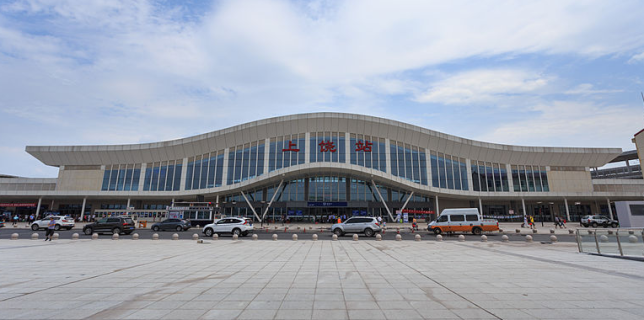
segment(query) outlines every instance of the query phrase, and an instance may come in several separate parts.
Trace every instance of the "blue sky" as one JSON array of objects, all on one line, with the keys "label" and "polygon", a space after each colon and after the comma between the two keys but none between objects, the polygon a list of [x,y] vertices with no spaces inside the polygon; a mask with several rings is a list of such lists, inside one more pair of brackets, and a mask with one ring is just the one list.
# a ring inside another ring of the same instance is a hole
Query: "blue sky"
[{"label": "blue sky", "polygon": [[24,0],[0,0],[0,173],[28,177],[57,177],[57,169],[45,166],[24,151],[26,145],[94,145],[144,143],[182,138],[265,118],[298,113],[330,111],[363,114],[392,119],[470,139],[496,143],[533,146],[612,147],[633,150],[632,135],[644,127],[644,104],[639,92],[644,90],[644,8],[641,1],[286,1],[268,0],[254,1]]}]

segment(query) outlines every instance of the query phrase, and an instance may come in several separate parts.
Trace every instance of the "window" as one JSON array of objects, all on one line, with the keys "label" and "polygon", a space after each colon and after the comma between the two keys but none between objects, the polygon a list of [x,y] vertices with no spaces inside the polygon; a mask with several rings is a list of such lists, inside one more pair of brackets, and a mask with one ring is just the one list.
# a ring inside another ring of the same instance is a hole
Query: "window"
[{"label": "window", "polygon": [[453,222],[460,222],[465,221],[465,216],[463,215],[450,215],[450,220]]},{"label": "window", "polygon": [[469,215],[466,215],[466,221],[478,221],[478,215],[471,214],[467,214]]}]

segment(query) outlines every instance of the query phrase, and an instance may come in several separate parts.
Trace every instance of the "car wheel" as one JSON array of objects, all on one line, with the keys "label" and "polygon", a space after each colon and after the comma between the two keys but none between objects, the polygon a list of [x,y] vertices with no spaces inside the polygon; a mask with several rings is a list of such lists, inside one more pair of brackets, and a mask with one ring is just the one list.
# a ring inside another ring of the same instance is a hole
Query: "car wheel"
[{"label": "car wheel", "polygon": [[152,229],[153,231],[158,232],[159,231],[159,227],[158,226],[154,226]]},{"label": "car wheel", "polygon": [[603,226],[604,228],[608,228],[609,225],[606,223],[604,223]]},{"label": "car wheel", "polygon": [[612,223],[611,226],[613,228],[617,228],[618,226],[618,224],[616,223]]},{"label": "car wheel", "polygon": [[598,224],[595,222],[594,222],[591,224],[592,228],[597,228]]},{"label": "car wheel", "polygon": [[434,233],[434,234],[438,235],[442,233],[442,230],[439,228],[434,228],[432,229]]},{"label": "car wheel", "polygon": [[475,227],[472,229],[472,233],[475,235],[480,235],[482,232],[481,228]]},{"label": "car wheel", "polygon": [[181,226],[177,226],[176,229],[176,231],[181,232],[179,231],[183,231],[183,228]]},{"label": "car wheel", "polygon": [[113,234],[119,234],[121,233],[121,229],[117,227],[115,228],[113,228],[112,231]]},{"label": "car wheel", "polygon": [[83,231],[85,235],[92,235],[93,231],[91,227],[87,227],[89,228],[85,228]]},{"label": "car wheel", "polygon": [[207,237],[212,237],[213,235],[213,230],[209,228],[205,230],[204,233]]},{"label": "car wheel", "polygon": [[61,226],[58,224],[56,224],[54,228],[56,231],[60,230]]},{"label": "car wheel", "polygon": [[31,227],[32,230],[34,231],[38,231],[39,229],[38,225],[37,224],[33,224]]},{"label": "car wheel", "polygon": [[375,234],[373,230],[369,228],[368,228],[364,230],[364,233],[366,237],[371,237],[375,235],[373,234]]},{"label": "car wheel", "polygon": [[242,235],[244,237],[248,236],[248,232],[243,232]]},{"label": "car wheel", "polygon": [[241,234],[241,230],[236,228],[237,229],[233,229],[232,234],[235,235],[240,236]]},{"label": "car wheel", "polygon": [[343,235],[344,234],[342,230],[340,228],[336,228],[333,232],[335,232],[333,233],[339,237]]}]

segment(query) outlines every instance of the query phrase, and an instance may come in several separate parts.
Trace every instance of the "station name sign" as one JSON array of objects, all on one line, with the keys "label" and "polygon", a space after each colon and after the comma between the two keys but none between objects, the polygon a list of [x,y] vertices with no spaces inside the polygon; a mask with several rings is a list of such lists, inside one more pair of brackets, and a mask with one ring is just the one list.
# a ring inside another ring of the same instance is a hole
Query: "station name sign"
[{"label": "station name sign", "polygon": [[[334,141],[326,141],[322,140],[318,145],[320,147],[319,152],[327,152],[336,153],[337,149]],[[368,152],[372,152],[372,147],[373,143],[369,141],[365,140],[365,141],[360,140],[355,143],[355,147],[354,151],[359,152],[359,151]],[[297,145],[294,141],[290,140],[288,142],[288,148],[282,149],[282,152],[299,152],[301,149],[297,147]]]},{"label": "station name sign", "polygon": [[0,207],[35,207],[38,205],[35,203],[0,203]]},{"label": "station name sign", "polygon": [[307,206],[310,207],[347,207],[349,203],[345,202],[307,202]]}]

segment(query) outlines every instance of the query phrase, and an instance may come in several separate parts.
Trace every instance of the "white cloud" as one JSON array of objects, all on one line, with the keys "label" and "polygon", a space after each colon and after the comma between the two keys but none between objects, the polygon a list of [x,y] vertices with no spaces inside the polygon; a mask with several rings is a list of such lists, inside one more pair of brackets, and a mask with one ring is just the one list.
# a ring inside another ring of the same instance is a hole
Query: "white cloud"
[{"label": "white cloud", "polygon": [[585,84],[581,84],[574,88],[566,91],[565,93],[567,94],[574,95],[587,95],[602,94],[617,93],[625,91],[623,90],[605,90],[607,89],[601,90],[593,89],[594,86],[592,84],[584,83]]},{"label": "white cloud", "polygon": [[546,86],[549,82],[549,78],[530,71],[502,69],[500,70],[479,70],[469,71],[454,75],[430,85],[430,89],[416,96],[416,101],[421,102],[427,102],[447,104],[473,104],[495,102],[499,100],[505,99],[509,96],[533,92]]},{"label": "white cloud", "polygon": [[640,53],[635,55],[631,57],[631,59],[627,62],[631,63],[635,63],[644,60],[644,52],[642,52]]}]

